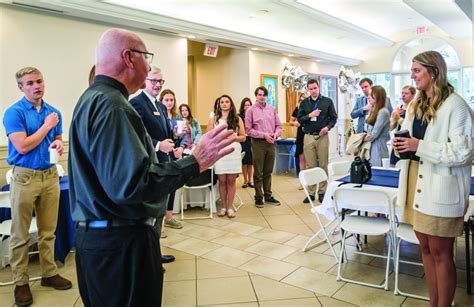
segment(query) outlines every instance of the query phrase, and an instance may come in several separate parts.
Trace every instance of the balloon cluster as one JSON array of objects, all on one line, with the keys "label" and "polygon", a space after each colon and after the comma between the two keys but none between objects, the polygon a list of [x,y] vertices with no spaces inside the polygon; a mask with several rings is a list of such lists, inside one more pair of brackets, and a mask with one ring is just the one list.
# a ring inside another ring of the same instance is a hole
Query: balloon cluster
[{"label": "balloon cluster", "polygon": [[348,93],[352,99],[358,92],[360,90],[359,86],[359,82],[361,78],[361,77],[360,73],[355,73],[355,75],[351,69],[347,69],[343,66],[341,66],[338,83],[341,93]]},{"label": "balloon cluster", "polygon": [[286,63],[282,73],[282,79],[281,77],[283,87],[287,88],[291,87],[296,91],[307,91],[307,82],[311,78],[309,74],[305,72],[299,67],[294,66],[289,63]]}]

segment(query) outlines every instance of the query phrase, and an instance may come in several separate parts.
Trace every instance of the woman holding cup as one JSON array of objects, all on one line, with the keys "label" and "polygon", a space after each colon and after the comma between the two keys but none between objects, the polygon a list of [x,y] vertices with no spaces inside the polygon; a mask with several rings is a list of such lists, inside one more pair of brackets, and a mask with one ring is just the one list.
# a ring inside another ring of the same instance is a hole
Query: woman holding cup
[{"label": "woman holding cup", "polygon": [[183,134],[180,138],[180,146],[184,146],[188,149],[192,150],[197,144],[202,134],[200,124],[192,115],[190,107],[186,104],[182,104],[179,106],[180,118],[183,120],[184,124]]},{"label": "woman holding cup", "polygon": [[219,192],[222,206],[217,215],[221,217],[227,215],[230,219],[236,216],[233,206],[236,190],[236,179],[238,174],[242,172],[241,155],[241,146],[239,142],[243,142],[246,140],[244,124],[242,120],[237,114],[235,106],[230,96],[226,95],[222,95],[219,100],[219,103],[215,117],[210,119],[207,127],[207,131],[211,130],[216,126],[220,124],[227,123],[229,129],[233,130],[237,137],[235,142],[229,146],[234,147],[234,151],[230,154],[222,158],[216,162],[214,172],[218,175],[219,183]]},{"label": "woman holding cup", "polygon": [[454,88],[447,80],[447,66],[441,54],[436,51],[426,51],[415,56],[412,61],[411,77],[415,82],[418,93],[408,107],[406,116],[401,128],[406,131],[407,137],[395,137],[391,142],[397,154],[411,152],[411,159],[403,159],[399,162],[400,168],[399,186],[397,199],[400,206],[404,208],[403,221],[412,225],[420,244],[424,269],[429,292],[431,306],[450,306],[455,294],[456,280],[456,270],[454,262],[453,246],[455,238],[463,233],[463,218],[468,206],[471,180],[472,143],[473,133],[472,129],[473,115],[471,110],[464,100],[454,92]]}]

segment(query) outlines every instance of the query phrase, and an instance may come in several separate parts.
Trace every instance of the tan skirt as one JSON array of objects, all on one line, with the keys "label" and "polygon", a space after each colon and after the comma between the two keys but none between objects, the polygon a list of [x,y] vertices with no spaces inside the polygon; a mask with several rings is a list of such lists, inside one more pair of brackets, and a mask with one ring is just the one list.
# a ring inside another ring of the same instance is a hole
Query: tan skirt
[{"label": "tan skirt", "polygon": [[442,237],[456,237],[463,234],[464,217],[451,218],[438,217],[425,214],[413,209],[413,203],[416,190],[416,185],[418,174],[418,170],[419,162],[411,160],[409,166],[406,203],[402,218],[403,223],[412,224],[415,231],[428,235]]}]

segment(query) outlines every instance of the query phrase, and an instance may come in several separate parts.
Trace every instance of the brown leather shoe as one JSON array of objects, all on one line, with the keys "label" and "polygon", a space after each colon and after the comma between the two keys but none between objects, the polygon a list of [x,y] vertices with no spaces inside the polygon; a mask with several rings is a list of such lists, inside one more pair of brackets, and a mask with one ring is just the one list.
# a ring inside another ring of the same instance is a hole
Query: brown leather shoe
[{"label": "brown leather shoe", "polygon": [[14,290],[14,292],[15,304],[19,306],[27,306],[32,304],[33,302],[33,298],[28,284],[24,285],[20,285],[22,286],[17,285]]},{"label": "brown leather shoe", "polygon": [[72,287],[72,283],[68,280],[62,277],[58,274],[52,277],[44,278],[44,276],[41,280],[41,286],[47,287],[51,287],[57,290],[66,290],[71,288]]}]

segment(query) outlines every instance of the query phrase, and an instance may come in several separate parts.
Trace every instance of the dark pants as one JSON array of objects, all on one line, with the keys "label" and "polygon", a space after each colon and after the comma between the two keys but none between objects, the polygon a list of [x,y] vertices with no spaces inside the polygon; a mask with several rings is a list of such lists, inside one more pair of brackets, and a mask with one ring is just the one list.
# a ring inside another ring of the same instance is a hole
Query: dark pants
[{"label": "dark pants", "polygon": [[167,211],[173,211],[174,205],[175,195],[176,191],[174,191],[170,193],[169,196],[167,207]]},{"label": "dark pants", "polygon": [[85,307],[120,306],[161,306],[163,283],[163,275],[159,242],[159,236],[151,226],[137,225],[138,226],[114,227],[107,229],[94,229],[82,227],[76,228],[76,262],[77,276],[80,294]]},{"label": "dark pants", "polygon": [[[264,198],[262,197],[268,198],[272,196],[271,187],[271,176],[273,171],[275,159],[275,144],[271,144],[262,139],[252,139],[252,151],[254,170],[254,174],[255,200]],[[261,191],[263,186],[263,192]]]}]

